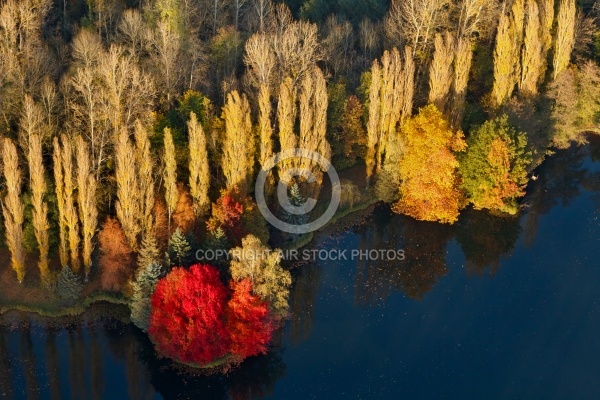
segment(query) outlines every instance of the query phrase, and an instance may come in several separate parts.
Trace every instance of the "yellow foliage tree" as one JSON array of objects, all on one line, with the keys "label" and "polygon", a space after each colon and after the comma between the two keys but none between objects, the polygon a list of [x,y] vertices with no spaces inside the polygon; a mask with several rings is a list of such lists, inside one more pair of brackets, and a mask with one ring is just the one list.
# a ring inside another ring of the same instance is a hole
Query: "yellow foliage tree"
[{"label": "yellow foliage tree", "polygon": [[21,197],[22,174],[19,167],[19,163],[16,146],[11,139],[3,138],[2,158],[4,175],[6,181],[7,193],[2,202],[2,208],[6,232],[6,239],[9,250],[11,254],[11,264],[14,271],[16,272],[18,281],[22,283],[26,273],[25,262],[25,256],[23,246],[23,235],[24,207]]},{"label": "yellow foliage tree", "polygon": [[524,12],[524,0],[515,0],[512,5],[509,11],[506,11],[501,14],[496,38],[496,45],[494,53],[494,81],[492,93],[492,100],[495,106],[500,106],[511,97],[511,96],[520,76],[520,53],[523,40]]},{"label": "yellow foliage tree", "polygon": [[86,279],[88,278],[92,264],[92,253],[94,249],[93,239],[96,232],[98,217],[96,192],[97,188],[97,183],[92,164],[90,152],[88,143],[79,135],[75,140],[77,151],[76,155],[77,165],[77,178],[78,194],[77,198],[79,207],[79,216],[81,223],[81,227],[83,240],[82,253],[84,270]]},{"label": "yellow foliage tree", "polygon": [[460,210],[465,204],[464,197],[459,187],[460,182],[457,172],[459,164],[455,153],[465,150],[466,146],[462,132],[454,132],[440,111],[432,104],[420,110],[419,114],[407,121],[402,127],[400,133],[401,138],[405,145],[405,152],[397,166],[399,175],[402,180],[400,187],[401,198],[393,207],[394,211],[411,216],[419,220],[434,221],[445,223],[453,223],[457,220]]},{"label": "yellow foliage tree", "polygon": [[222,168],[227,181],[227,188],[239,187],[243,192],[248,192],[250,181],[252,177],[254,162],[254,143],[249,103],[245,95],[240,95],[236,90],[227,95],[227,101],[223,109],[223,118],[225,122],[225,137],[223,149]]},{"label": "yellow foliage tree", "polygon": [[48,256],[49,252],[49,237],[48,206],[44,199],[47,189],[46,184],[45,169],[43,164],[42,143],[42,139],[40,135],[34,134],[29,137],[28,156],[30,175],[30,186],[32,194],[32,205],[33,209],[32,214],[34,231],[36,238],[40,255],[38,265],[42,282],[46,285],[51,284],[52,277],[50,272]]},{"label": "yellow foliage tree", "polygon": [[189,168],[190,174],[189,179],[190,193],[194,201],[194,210],[197,217],[202,216],[210,209],[210,200],[208,194],[210,186],[210,175],[207,150],[206,137],[202,125],[198,122],[196,114],[192,112],[189,120],[187,124],[189,137],[189,150],[190,154],[189,161]]},{"label": "yellow foliage tree", "polygon": [[556,32],[554,52],[553,69],[553,77],[555,79],[563,71],[567,68],[570,62],[572,52],[575,39],[576,0],[561,0],[558,7]]}]

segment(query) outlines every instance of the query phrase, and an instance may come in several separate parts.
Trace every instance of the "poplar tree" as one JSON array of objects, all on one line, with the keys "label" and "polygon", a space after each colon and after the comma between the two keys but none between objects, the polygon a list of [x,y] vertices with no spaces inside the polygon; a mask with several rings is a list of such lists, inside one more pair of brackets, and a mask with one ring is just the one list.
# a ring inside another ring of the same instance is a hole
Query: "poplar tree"
[{"label": "poplar tree", "polygon": [[187,124],[189,137],[189,171],[190,173],[189,178],[190,194],[194,201],[194,211],[197,217],[201,217],[207,213],[210,207],[210,200],[208,195],[210,187],[210,174],[206,140],[206,136],[201,124],[198,122],[196,114],[192,112],[189,120]]},{"label": "poplar tree", "polygon": [[540,17],[540,35],[542,39],[544,56],[544,59],[546,59],[547,53],[552,47],[552,28],[554,23],[555,15],[555,0],[538,0],[538,5]]},{"label": "poplar tree", "polygon": [[237,187],[244,192],[248,192],[250,182],[253,173],[254,159],[254,141],[250,116],[250,107],[247,99],[245,95],[241,96],[236,90],[227,95],[227,101],[223,108],[223,118],[225,125],[225,136],[223,148],[222,167],[227,183],[227,188],[231,189]]},{"label": "poplar tree", "polygon": [[93,239],[96,232],[98,218],[97,201],[97,182],[91,160],[90,151],[87,143],[80,135],[76,139],[77,179],[79,215],[83,239],[82,254],[85,276],[87,281],[92,265],[92,254],[94,247]]},{"label": "poplar tree", "polygon": [[59,255],[62,268],[63,267],[68,266],[68,242],[67,233],[68,231],[65,207],[65,196],[63,166],[61,154],[62,152],[58,137],[55,137],[53,141],[53,167],[55,182],[55,190],[57,199],[59,234]]},{"label": "poplar tree", "polygon": [[115,205],[117,215],[130,247],[135,251],[138,247],[138,237],[142,230],[139,219],[141,214],[140,203],[139,185],[136,166],[135,148],[129,139],[129,135],[126,129],[121,129],[115,145],[115,160],[116,166],[115,173],[117,188],[117,201]]},{"label": "poplar tree", "polygon": [[[296,121],[297,114],[296,103],[296,91],[293,85],[293,80],[289,77],[284,79],[280,87],[277,113],[279,142],[281,149],[293,149],[298,147],[298,143],[296,135],[294,133],[294,128]],[[288,160],[280,163],[279,171],[283,171],[290,167],[292,163]]]},{"label": "poplar tree", "polygon": [[175,155],[175,147],[172,134],[170,128],[164,128],[164,162],[163,179],[165,191],[165,197],[168,213],[169,233],[170,231],[170,226],[172,215],[177,205],[178,199],[179,197],[177,185],[177,167]]},{"label": "poplar tree", "polygon": [[144,235],[148,235],[153,230],[154,224],[153,211],[155,202],[154,171],[154,164],[151,152],[149,139],[147,130],[138,119],[135,124],[136,162],[139,200],[139,208],[140,212],[139,217],[139,224]]},{"label": "poplar tree", "polygon": [[472,44],[470,38],[463,37],[458,40],[454,61],[454,75],[452,89],[450,106],[451,112],[450,122],[452,127],[456,129],[460,127],[463,119],[469,74],[471,69],[473,53],[472,50]]},{"label": "poplar tree", "polygon": [[404,64],[399,51],[395,48],[390,51],[385,51],[381,59],[381,64],[375,59],[371,71],[371,82],[369,90],[369,113],[367,125],[367,137],[368,141],[366,161],[368,178],[380,172],[391,138],[397,133],[398,125],[411,115],[413,103],[415,66],[411,48],[407,47],[404,52]]},{"label": "poplar tree", "polygon": [[495,106],[500,106],[510,98],[521,74],[520,65],[520,53],[523,40],[524,6],[524,0],[515,0],[509,11],[506,11],[501,14],[496,39],[496,45],[494,53],[494,82],[492,92],[492,100]]},{"label": "poplar tree", "polygon": [[557,17],[556,35],[555,39],[553,69],[553,80],[563,71],[567,68],[570,62],[572,50],[574,45],[575,37],[576,0],[560,0]]},{"label": "poplar tree", "polygon": [[539,9],[536,0],[526,0],[525,32],[523,45],[521,53],[521,75],[518,86],[521,94],[527,96],[535,96],[537,93],[538,85],[542,79],[541,75],[545,70],[545,63],[542,36]]},{"label": "poplar tree", "polygon": [[[316,152],[326,159],[330,159],[331,155],[331,148],[326,137],[328,101],[326,83],[324,76],[320,68],[315,66],[312,73],[306,75],[302,81],[299,99],[299,129],[298,148]],[[317,160],[304,157],[297,161],[296,165],[304,169],[315,169],[318,165]],[[321,185],[322,173],[317,173],[317,183]]]},{"label": "poplar tree", "polygon": [[45,285],[49,285],[52,279],[49,267],[49,262],[48,258],[49,250],[49,236],[48,205],[44,198],[47,190],[46,183],[45,169],[43,164],[42,143],[41,136],[34,134],[29,137],[28,160],[30,175],[30,187],[32,194],[32,212],[34,232],[37,242],[40,255],[38,265],[42,281]]},{"label": "poplar tree", "polygon": [[6,239],[7,245],[11,254],[11,266],[16,273],[19,283],[22,283],[26,273],[25,260],[25,256],[23,246],[24,205],[21,199],[22,174],[20,169],[16,146],[8,137],[3,139],[2,158],[4,175],[6,182],[7,193],[2,202],[2,208],[6,233]]},{"label": "poplar tree", "polygon": [[69,251],[71,266],[74,273],[79,273],[81,265],[79,254],[80,237],[79,232],[79,219],[75,202],[75,187],[73,174],[74,170],[73,161],[73,152],[72,145],[68,137],[64,133],[61,137],[62,146],[61,159],[63,170],[63,175],[64,183],[63,187],[64,191],[64,214],[68,232]]},{"label": "poplar tree", "polygon": [[258,98],[259,114],[258,123],[260,147],[259,160],[260,165],[264,165],[268,159],[272,157],[273,153],[273,128],[271,122],[271,116],[272,110],[270,97],[268,87],[264,84],[260,86]]},{"label": "poplar tree", "polygon": [[429,96],[429,103],[435,105],[441,112],[446,113],[453,79],[453,63],[455,55],[455,43],[453,35],[447,31],[444,35],[440,34],[436,34],[434,41],[434,52],[429,71],[429,85],[430,89]]}]

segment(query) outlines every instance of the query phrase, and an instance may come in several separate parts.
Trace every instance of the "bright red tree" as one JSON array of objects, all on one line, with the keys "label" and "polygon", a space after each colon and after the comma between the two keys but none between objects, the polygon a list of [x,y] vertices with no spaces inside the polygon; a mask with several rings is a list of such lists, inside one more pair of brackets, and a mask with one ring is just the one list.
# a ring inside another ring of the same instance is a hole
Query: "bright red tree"
[{"label": "bright red tree", "polygon": [[189,269],[175,268],[163,279],[158,283],[155,291],[151,298],[152,311],[150,321],[149,334],[159,353],[170,358],[186,363],[205,364],[225,355],[228,351],[230,346],[229,334],[224,322],[224,317],[227,305],[228,291],[221,281],[218,270],[210,265],[194,265]]},{"label": "bright red tree", "polygon": [[242,236],[242,229],[241,218],[244,211],[244,207],[242,203],[236,199],[236,192],[226,192],[224,191],[216,202],[212,205],[212,215],[207,224],[209,231],[214,231],[219,227],[224,230],[228,237],[232,237],[237,238]]},{"label": "bright red tree", "polygon": [[228,303],[227,316],[227,324],[231,339],[231,345],[230,352],[238,355],[244,358],[250,356],[267,353],[267,347],[271,339],[274,326],[270,317],[267,303],[258,297],[252,294],[252,282],[247,278],[238,282],[231,282],[232,296]]}]

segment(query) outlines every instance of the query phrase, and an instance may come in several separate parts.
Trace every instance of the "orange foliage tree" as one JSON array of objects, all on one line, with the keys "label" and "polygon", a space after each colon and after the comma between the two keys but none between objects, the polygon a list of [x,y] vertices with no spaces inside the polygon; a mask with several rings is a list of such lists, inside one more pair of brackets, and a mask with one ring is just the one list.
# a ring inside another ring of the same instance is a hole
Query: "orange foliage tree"
[{"label": "orange foliage tree", "polygon": [[460,189],[460,182],[457,172],[459,164],[455,153],[465,150],[466,146],[462,132],[454,132],[439,110],[433,104],[421,109],[418,115],[408,120],[401,128],[400,139],[404,146],[404,155],[399,159],[398,172],[402,181],[400,187],[401,198],[393,207],[394,211],[411,216],[419,220],[434,221],[445,223],[453,223],[458,219],[459,211],[464,205],[464,197]]},{"label": "orange foliage tree", "polygon": [[124,232],[120,224],[116,218],[108,217],[104,224],[98,236],[98,240],[101,254],[99,260],[99,264],[101,272],[101,282],[102,288],[106,290],[117,291],[123,290],[132,276],[135,270],[135,266],[133,258],[133,252],[128,242]]},{"label": "orange foliage tree", "polygon": [[194,204],[193,199],[187,189],[185,189],[184,185],[180,183],[178,187],[179,197],[173,215],[173,219],[175,223],[176,227],[178,227],[185,233],[189,233],[194,227],[196,216],[194,210]]},{"label": "orange foliage tree", "polygon": [[232,297],[228,302],[227,319],[227,325],[231,340],[231,353],[244,357],[267,353],[267,347],[271,339],[273,330],[275,326],[270,316],[267,303],[257,296],[252,294],[252,284],[251,279],[247,278],[237,282],[232,281],[230,285],[233,292]]}]

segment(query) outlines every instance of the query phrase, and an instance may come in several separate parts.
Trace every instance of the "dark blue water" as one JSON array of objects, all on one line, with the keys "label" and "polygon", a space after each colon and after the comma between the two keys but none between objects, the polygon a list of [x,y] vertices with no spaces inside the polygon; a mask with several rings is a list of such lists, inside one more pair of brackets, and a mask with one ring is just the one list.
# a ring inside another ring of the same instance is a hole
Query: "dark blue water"
[{"label": "dark blue water", "polygon": [[6,316],[0,336],[0,398],[29,399],[146,399],[401,399],[600,399],[600,144],[558,153],[535,172],[540,177],[530,185],[521,217],[512,219],[495,217],[468,209],[454,227],[422,223],[378,209],[365,225],[334,238],[319,238],[314,246],[345,249],[405,249],[405,261],[331,261],[314,263],[297,270],[291,298],[293,315],[268,356],[252,358],[226,376],[193,376],[173,369],[167,361],[158,359],[144,336],[124,321],[95,317],[102,312],[90,313],[79,323],[51,328],[47,322],[20,315]]}]

